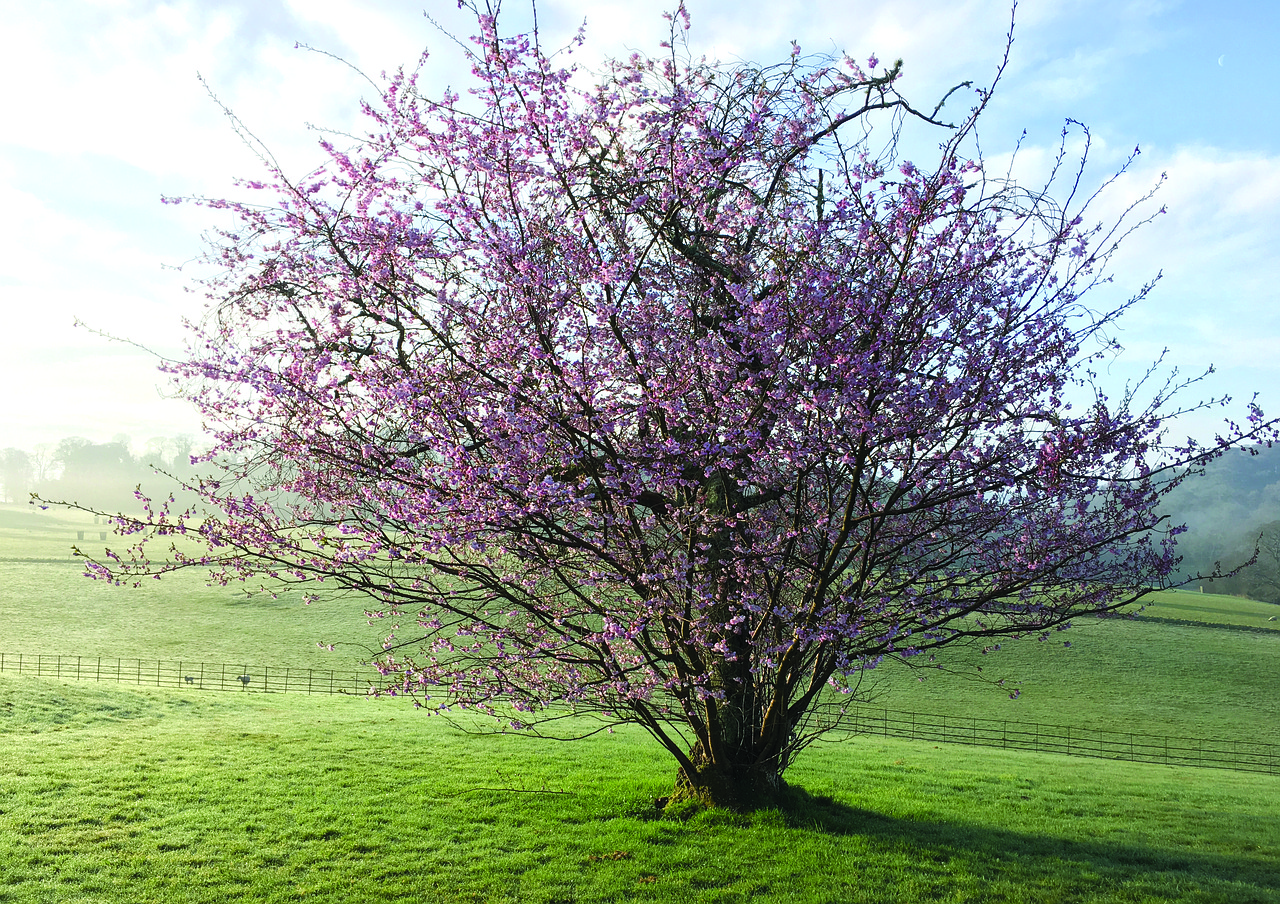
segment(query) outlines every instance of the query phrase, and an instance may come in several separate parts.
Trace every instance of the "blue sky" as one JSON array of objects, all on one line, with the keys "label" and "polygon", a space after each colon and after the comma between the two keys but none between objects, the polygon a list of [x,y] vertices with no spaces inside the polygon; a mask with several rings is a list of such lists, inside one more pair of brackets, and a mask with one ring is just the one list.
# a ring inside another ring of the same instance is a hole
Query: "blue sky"
[{"label": "blue sky", "polygon": [[[166,394],[152,355],[72,325],[78,320],[170,356],[181,352],[183,317],[199,318],[204,298],[190,289],[202,232],[219,221],[206,210],[160,205],[160,195],[229,195],[235,176],[256,177],[260,169],[197,78],[197,72],[292,172],[305,172],[323,160],[307,123],[359,132],[357,101],[372,90],[349,70],[327,58],[293,48],[298,41],[338,54],[372,76],[434,50],[423,87],[466,84],[456,53],[423,16],[424,9],[462,35],[471,33],[453,0],[239,0],[163,3],[104,0],[0,1],[0,124],[0,339],[0,446],[32,447],[74,434],[101,442],[123,432],[139,446],[152,436],[200,431],[197,413]],[[1100,212],[1118,211],[1167,172],[1159,199],[1170,211],[1133,237],[1115,261],[1116,283],[1094,299],[1097,306],[1132,292],[1159,271],[1165,278],[1118,335],[1128,350],[1101,375],[1119,386],[1168,346],[1168,361],[1189,375],[1217,366],[1198,394],[1231,394],[1241,403],[1258,390],[1265,407],[1280,415],[1280,60],[1280,4],[1273,2],[1175,2],[1171,0],[1021,0],[1011,63],[980,133],[985,153],[999,160],[1026,130],[1019,171],[1030,175],[1054,148],[1066,117],[1087,122],[1093,137],[1092,179],[1099,182],[1138,144],[1143,152],[1134,168],[1101,203]],[[927,104],[959,80],[987,82],[1000,58],[1011,11],[1004,0],[690,0],[692,48],[722,59],[781,59],[794,37],[806,50],[905,60],[904,93]],[[665,29],[656,5],[542,0],[538,19],[549,44],[587,20],[588,46],[581,59],[655,48]],[[1211,434],[1216,417],[1188,419],[1181,433]],[[511,24],[527,21],[528,4],[507,0]]]}]

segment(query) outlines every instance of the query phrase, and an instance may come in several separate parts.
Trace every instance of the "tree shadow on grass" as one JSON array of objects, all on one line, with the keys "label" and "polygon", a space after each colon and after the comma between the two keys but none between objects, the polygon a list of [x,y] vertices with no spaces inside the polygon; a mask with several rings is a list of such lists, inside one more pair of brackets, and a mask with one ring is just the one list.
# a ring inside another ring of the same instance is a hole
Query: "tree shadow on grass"
[{"label": "tree shadow on grass", "polygon": [[[910,851],[923,862],[944,862],[957,858],[986,865],[998,863],[1008,879],[1033,880],[1075,871],[1123,880],[1137,877],[1154,878],[1160,873],[1180,884],[1184,880],[1239,883],[1256,890],[1270,900],[1280,891],[1280,865],[1264,856],[1182,850],[1111,841],[1069,838],[989,827],[979,824],[926,819],[906,819],[848,806],[827,796],[813,795],[795,786],[789,787],[783,812],[788,825],[835,836],[858,836],[875,846]],[[1238,900],[1265,900],[1251,897]]]}]

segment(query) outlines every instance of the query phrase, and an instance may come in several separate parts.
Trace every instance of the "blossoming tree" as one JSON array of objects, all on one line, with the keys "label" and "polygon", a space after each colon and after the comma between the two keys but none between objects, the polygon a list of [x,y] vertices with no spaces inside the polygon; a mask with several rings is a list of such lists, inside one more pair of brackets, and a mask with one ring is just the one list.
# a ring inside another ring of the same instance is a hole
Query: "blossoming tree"
[{"label": "blossoming tree", "polygon": [[[209,312],[176,375],[217,433],[221,475],[198,486],[213,516],[157,509],[119,524],[139,545],[89,567],[110,580],[192,566],[355,590],[392,628],[377,659],[387,690],[433,708],[477,707],[525,728],[568,708],[642,726],[677,760],[676,794],[738,807],[775,794],[796,751],[839,720],[841,694],[887,657],[910,660],[949,644],[1039,634],[1132,603],[1167,582],[1177,559],[1154,505],[1183,469],[1231,443],[1269,433],[1258,411],[1211,447],[1168,448],[1163,439],[1175,385],[1111,400],[1091,382],[1090,361],[1109,350],[1106,331],[1129,304],[1101,313],[1083,305],[1126,226],[1088,226],[1079,168],[1058,169],[1066,204],[988,175],[981,158],[965,155],[989,90],[958,123],[913,107],[897,92],[899,68],[792,57],[773,67],[726,66],[663,52],[610,63],[594,88],[541,52],[534,36],[503,37],[493,16],[477,13],[472,94],[427,97],[412,73],[394,75],[368,113],[374,131],[353,151],[325,144],[330,163],[300,182],[271,166],[257,205],[225,202],[243,222],[218,245]],[[942,141],[937,164],[924,168],[892,158],[892,139],[905,120],[935,129]],[[147,542],[179,533],[200,537],[206,554],[149,556]],[[671,19],[674,44],[688,26],[681,10]]]}]

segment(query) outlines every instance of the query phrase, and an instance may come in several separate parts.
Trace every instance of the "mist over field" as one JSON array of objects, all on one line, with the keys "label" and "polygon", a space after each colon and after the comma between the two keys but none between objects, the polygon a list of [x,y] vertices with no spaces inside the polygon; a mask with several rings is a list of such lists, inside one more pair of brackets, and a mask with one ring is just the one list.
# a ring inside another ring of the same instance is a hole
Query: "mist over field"
[{"label": "mist over field", "polygon": [[136,490],[164,497],[178,489],[181,481],[191,478],[197,472],[191,458],[200,451],[195,438],[188,434],[154,437],[139,443],[122,433],[105,442],[97,442],[81,436],[73,436],[24,448],[0,446],[0,502],[19,503],[28,501],[34,493],[43,501],[66,502],[104,510],[135,511],[139,506]]}]

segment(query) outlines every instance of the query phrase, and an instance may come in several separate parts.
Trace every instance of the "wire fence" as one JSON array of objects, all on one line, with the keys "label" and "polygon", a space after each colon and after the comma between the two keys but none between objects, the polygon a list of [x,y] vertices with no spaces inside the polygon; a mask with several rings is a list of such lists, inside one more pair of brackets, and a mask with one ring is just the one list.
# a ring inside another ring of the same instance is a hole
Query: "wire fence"
[{"label": "wire fence", "polygon": [[377,682],[377,674],[371,670],[340,671],[286,666],[253,666],[246,664],[213,664],[197,662],[39,654],[0,653],[0,670],[35,676],[147,686],[265,693],[364,694]]},{"label": "wire fence", "polygon": [[1218,739],[1168,736],[1110,730],[962,716],[896,712],[884,708],[852,707],[845,713],[843,729],[855,734],[1062,754],[1146,763],[1223,768],[1280,775],[1280,745],[1241,739]]},{"label": "wire fence", "polygon": [[[1212,767],[1280,775],[1280,745],[1247,740],[1180,737],[976,717],[892,711],[886,708],[856,706],[846,709],[838,729],[844,733],[1092,757],[1115,760],[1183,766]],[[194,662],[0,652],[0,670],[33,676],[147,686],[262,693],[365,694],[378,683],[377,673],[369,669],[344,671],[282,666],[275,667]]]}]

